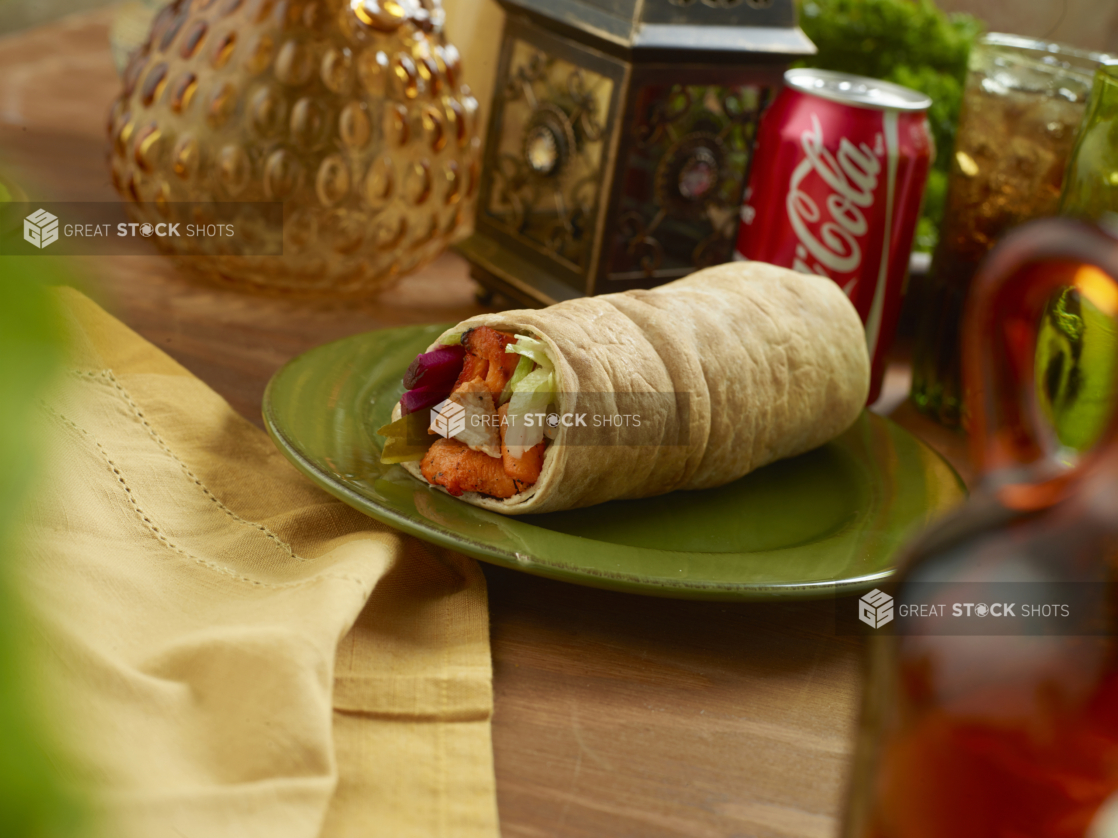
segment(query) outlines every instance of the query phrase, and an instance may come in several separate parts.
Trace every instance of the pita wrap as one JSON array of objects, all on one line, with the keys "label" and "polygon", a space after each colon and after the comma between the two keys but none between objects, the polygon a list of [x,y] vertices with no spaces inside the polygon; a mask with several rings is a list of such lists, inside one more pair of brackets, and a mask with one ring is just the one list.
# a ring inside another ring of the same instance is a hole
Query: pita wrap
[{"label": "pita wrap", "polygon": [[[542,340],[555,367],[558,414],[611,415],[648,392],[665,395],[641,402],[653,415],[644,417],[639,433],[628,427],[561,428],[547,448],[540,479],[528,489],[505,500],[467,491],[460,499],[475,506],[510,515],[568,510],[608,501],[720,486],[776,460],[801,454],[834,439],[854,422],[867,400],[870,368],[863,326],[854,307],[833,280],[755,262],[736,262],[709,268],[661,287],[566,301],[541,310],[515,310],[471,317],[447,331],[442,337],[480,325]],[[425,484],[419,461],[401,464]]]}]

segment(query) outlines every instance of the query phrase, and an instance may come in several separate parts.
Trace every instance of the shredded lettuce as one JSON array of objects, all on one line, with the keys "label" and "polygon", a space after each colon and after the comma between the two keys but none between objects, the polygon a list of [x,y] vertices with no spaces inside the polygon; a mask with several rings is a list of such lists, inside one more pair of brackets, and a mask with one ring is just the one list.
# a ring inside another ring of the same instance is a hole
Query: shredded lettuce
[{"label": "shredded lettuce", "polygon": [[462,340],[463,334],[462,332],[454,332],[444,336],[439,339],[438,344],[449,346],[456,345],[460,345]]},{"label": "shredded lettuce", "polygon": [[507,393],[510,400],[521,394],[521,405],[528,394],[533,394],[534,402],[544,390],[554,396],[556,388],[554,365],[547,353],[547,347],[539,340],[523,335],[516,335],[516,342],[506,346],[506,353],[515,353],[521,355],[521,359],[501,398],[501,403],[505,402]]},{"label": "shredded lettuce", "polygon": [[517,342],[506,347],[506,352],[514,352],[521,355],[521,360],[506,390],[509,394],[507,419],[508,425],[504,441],[511,457],[518,458],[543,440],[546,427],[544,419],[548,407],[555,398],[556,378],[553,364],[547,354],[546,346],[540,341],[524,335],[517,335]]},{"label": "shredded lettuce", "polygon": [[498,401],[498,406],[505,404],[510,400],[514,389],[532,370],[535,365],[534,361],[526,355],[522,355],[513,374],[504,388]]},{"label": "shredded lettuce", "polygon": [[530,358],[542,367],[552,369],[553,365],[547,353],[547,348],[541,341],[524,335],[516,335],[516,342],[506,346],[506,353],[516,353]]},{"label": "shredded lettuce", "polygon": [[527,375],[514,389],[509,408],[510,412],[523,412],[517,407],[530,405],[539,409],[545,407],[549,402],[545,401],[541,404],[540,399],[545,398],[549,399],[554,395],[553,370],[542,367],[539,367]]}]

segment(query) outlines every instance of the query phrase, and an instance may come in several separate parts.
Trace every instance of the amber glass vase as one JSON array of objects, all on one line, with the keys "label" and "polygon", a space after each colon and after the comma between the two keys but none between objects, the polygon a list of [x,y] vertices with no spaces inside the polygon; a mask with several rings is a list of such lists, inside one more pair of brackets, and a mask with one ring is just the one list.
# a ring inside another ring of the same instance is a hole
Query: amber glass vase
[{"label": "amber glass vase", "polygon": [[[908,550],[891,591],[898,617],[894,633],[880,632],[870,639],[870,662],[854,774],[843,833],[848,838],[990,838],[996,836],[1042,838],[1103,838],[1118,825],[1118,466],[1118,418],[1113,410],[1099,444],[1080,456],[1063,447],[1042,418],[1033,382],[1037,324],[1053,292],[1069,284],[1113,318],[1118,312],[1118,242],[1094,227],[1058,218],[1025,226],[996,249],[976,278],[964,325],[964,377],[973,394],[973,454],[984,476],[973,496],[958,512],[931,529]],[[963,632],[953,630],[953,606],[970,603],[978,616]],[[912,604],[945,606],[940,617],[933,613],[901,623]],[[1015,608],[1007,609],[1008,595],[997,601],[973,594],[991,589],[1016,591]],[[1024,618],[1046,608],[1038,630]]]},{"label": "amber glass vase", "polygon": [[[365,294],[436,256],[470,217],[478,178],[477,103],[463,83],[458,52],[442,36],[443,12],[438,0],[177,0],[158,14],[146,43],[132,58],[109,120],[112,180],[135,221],[233,224],[243,235],[203,242],[203,253],[183,260],[192,268],[214,278],[278,291]],[[157,237],[160,248],[184,256],[183,239]],[[283,205],[282,225],[260,210],[265,202]],[[280,250],[283,256],[245,255]]]}]

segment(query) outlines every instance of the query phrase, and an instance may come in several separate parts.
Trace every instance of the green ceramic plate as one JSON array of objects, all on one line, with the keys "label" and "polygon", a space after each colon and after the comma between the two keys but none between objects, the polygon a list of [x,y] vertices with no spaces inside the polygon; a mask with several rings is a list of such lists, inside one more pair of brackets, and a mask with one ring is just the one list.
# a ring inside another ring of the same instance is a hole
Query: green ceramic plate
[{"label": "green ceramic plate", "polygon": [[620,501],[563,513],[508,517],[479,509],[420,484],[400,467],[379,464],[381,441],[373,432],[387,420],[402,391],[402,373],[445,327],[431,326],[371,332],[319,347],[291,361],[270,381],[263,402],[264,423],[278,446],[310,480],[357,509],[417,537],[499,565],[574,583],[668,597],[725,600],[783,597],[818,597],[870,588],[892,573],[892,556],[910,533],[964,497],[960,480],[940,457],[897,425],[866,411],[844,436],[810,453],[771,465],[720,488],[633,501]]}]

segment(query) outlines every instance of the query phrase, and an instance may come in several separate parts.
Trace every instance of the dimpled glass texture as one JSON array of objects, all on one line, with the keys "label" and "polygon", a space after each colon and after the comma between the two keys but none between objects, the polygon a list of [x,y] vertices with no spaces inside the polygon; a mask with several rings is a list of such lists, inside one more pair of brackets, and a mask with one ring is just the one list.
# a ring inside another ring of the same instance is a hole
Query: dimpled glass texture
[{"label": "dimpled glass texture", "polygon": [[[437,256],[471,215],[479,175],[476,101],[462,82],[458,51],[442,37],[443,11],[438,0],[176,0],[158,15],[147,41],[131,59],[109,118],[112,181],[134,221],[235,224],[236,236],[195,239],[186,266],[214,279],[285,292],[361,294],[382,286]],[[246,202],[283,202],[283,228]],[[182,256],[182,240],[155,237],[162,251]],[[277,245],[282,236],[282,256],[258,256],[262,244]]]}]

